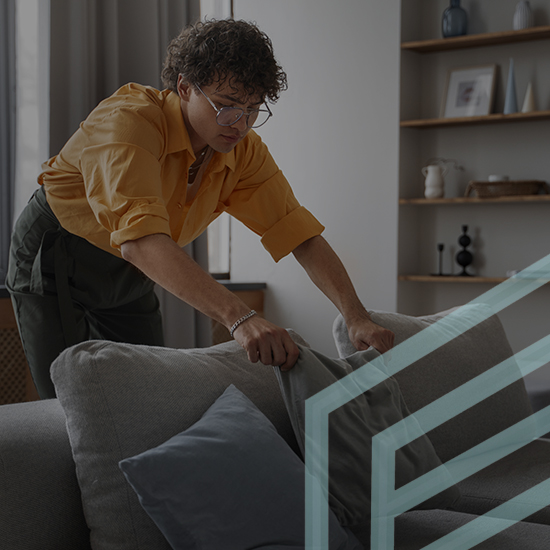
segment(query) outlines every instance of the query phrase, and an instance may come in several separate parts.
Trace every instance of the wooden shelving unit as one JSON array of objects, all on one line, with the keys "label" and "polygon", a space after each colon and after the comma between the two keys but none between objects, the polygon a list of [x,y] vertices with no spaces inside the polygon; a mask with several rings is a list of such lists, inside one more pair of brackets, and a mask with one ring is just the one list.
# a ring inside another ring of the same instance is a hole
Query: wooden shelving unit
[{"label": "wooden shelving unit", "polygon": [[418,41],[404,42],[401,46],[402,50],[412,51],[420,53],[431,53],[435,52],[488,46],[502,44],[532,41],[550,38],[550,26],[541,26],[517,31],[511,31],[497,32],[475,35],[471,35],[442,39],[437,39]]},{"label": "wooden shelving unit", "polygon": [[[507,31],[448,38],[405,42],[401,44],[401,50],[423,54],[459,50],[550,39],[550,24],[518,31]],[[403,120],[399,124],[402,129],[422,129],[484,125],[546,121],[550,120],[550,109],[526,113],[517,113],[506,115],[499,113],[483,116],[452,118],[439,118]],[[420,198],[399,198],[399,205],[428,206],[476,205],[521,204],[550,204],[550,195],[524,195],[520,196],[505,196],[488,198],[466,197],[432,199]],[[468,284],[487,284],[496,285],[506,281],[509,277],[488,277],[447,275],[449,276],[401,274],[397,280],[417,283]]]},{"label": "wooden shelving unit", "polygon": [[521,196],[505,196],[488,198],[468,197],[447,198],[429,199],[423,198],[399,199],[399,205],[418,205],[422,206],[445,205],[483,204],[499,204],[522,203],[550,203],[550,195],[523,195]]}]

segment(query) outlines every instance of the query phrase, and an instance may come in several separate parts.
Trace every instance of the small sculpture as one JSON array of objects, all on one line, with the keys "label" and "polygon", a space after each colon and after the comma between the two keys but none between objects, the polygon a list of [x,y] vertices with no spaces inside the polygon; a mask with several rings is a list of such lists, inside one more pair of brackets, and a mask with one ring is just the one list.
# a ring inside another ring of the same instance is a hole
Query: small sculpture
[{"label": "small sculpture", "polygon": [[466,267],[470,265],[473,261],[473,257],[472,253],[465,249],[471,244],[471,238],[467,235],[468,227],[467,225],[463,225],[462,228],[463,234],[459,237],[458,242],[462,248],[456,255],[456,260],[458,264],[462,267],[462,271],[458,276],[471,276],[471,274],[466,271]]},{"label": "small sculpture", "polygon": [[444,244],[442,243],[438,243],[437,247],[439,255],[438,262],[439,260],[439,270],[438,274],[439,276],[443,276],[442,267],[442,255],[444,248]]},{"label": "small sculpture", "polygon": [[525,96],[521,112],[526,113],[535,111],[536,109],[534,96],[532,83],[529,82]]},{"label": "small sculpture", "polygon": [[443,253],[445,246],[442,242],[437,244],[438,256],[438,273],[432,274],[435,276],[445,276],[445,275],[442,268],[443,264]]},{"label": "small sculpture", "polygon": [[515,79],[514,62],[512,57],[510,61],[506,93],[505,100],[505,104],[503,114],[512,114],[518,112],[517,96],[516,91]]}]

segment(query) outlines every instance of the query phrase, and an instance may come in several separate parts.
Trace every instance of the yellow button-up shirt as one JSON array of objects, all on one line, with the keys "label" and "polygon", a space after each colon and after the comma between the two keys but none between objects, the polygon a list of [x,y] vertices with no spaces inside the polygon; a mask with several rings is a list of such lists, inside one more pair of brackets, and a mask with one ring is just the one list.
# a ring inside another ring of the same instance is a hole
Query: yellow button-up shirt
[{"label": "yellow button-up shirt", "polygon": [[324,228],[309,211],[299,204],[288,183],[259,136],[253,130],[228,154],[215,152],[203,175],[199,191],[192,199],[186,200],[188,171],[195,158],[184,122],[178,95],[168,90],[161,91],[135,84],[128,84],[98,105],[57,155],[45,163],[37,182],[45,186],[48,203],[65,230],[84,238],[102,249],[119,256],[121,243],[160,232],[168,235],[182,247],[198,237],[224,210],[235,217],[260,236],[263,245],[277,262],[297,246],[309,238],[320,234]]}]

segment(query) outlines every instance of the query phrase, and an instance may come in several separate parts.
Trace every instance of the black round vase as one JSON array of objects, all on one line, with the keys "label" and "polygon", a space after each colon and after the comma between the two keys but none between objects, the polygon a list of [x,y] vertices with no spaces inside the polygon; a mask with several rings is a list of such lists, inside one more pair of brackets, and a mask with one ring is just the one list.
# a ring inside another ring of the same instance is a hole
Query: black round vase
[{"label": "black round vase", "polygon": [[468,227],[467,225],[463,225],[462,228],[463,234],[459,237],[458,242],[462,248],[457,254],[456,259],[457,263],[462,267],[462,271],[458,276],[472,276],[466,271],[466,267],[470,265],[473,261],[473,257],[472,253],[465,249],[471,244],[471,238],[467,235]]}]

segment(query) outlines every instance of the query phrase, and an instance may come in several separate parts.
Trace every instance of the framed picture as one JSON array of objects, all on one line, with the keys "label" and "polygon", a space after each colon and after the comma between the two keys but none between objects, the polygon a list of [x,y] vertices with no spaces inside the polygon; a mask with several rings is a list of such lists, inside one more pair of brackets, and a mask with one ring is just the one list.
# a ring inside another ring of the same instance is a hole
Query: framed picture
[{"label": "framed picture", "polygon": [[496,65],[489,65],[470,67],[451,69],[448,74],[441,115],[442,118],[481,116],[490,114],[493,106],[496,76]]}]

